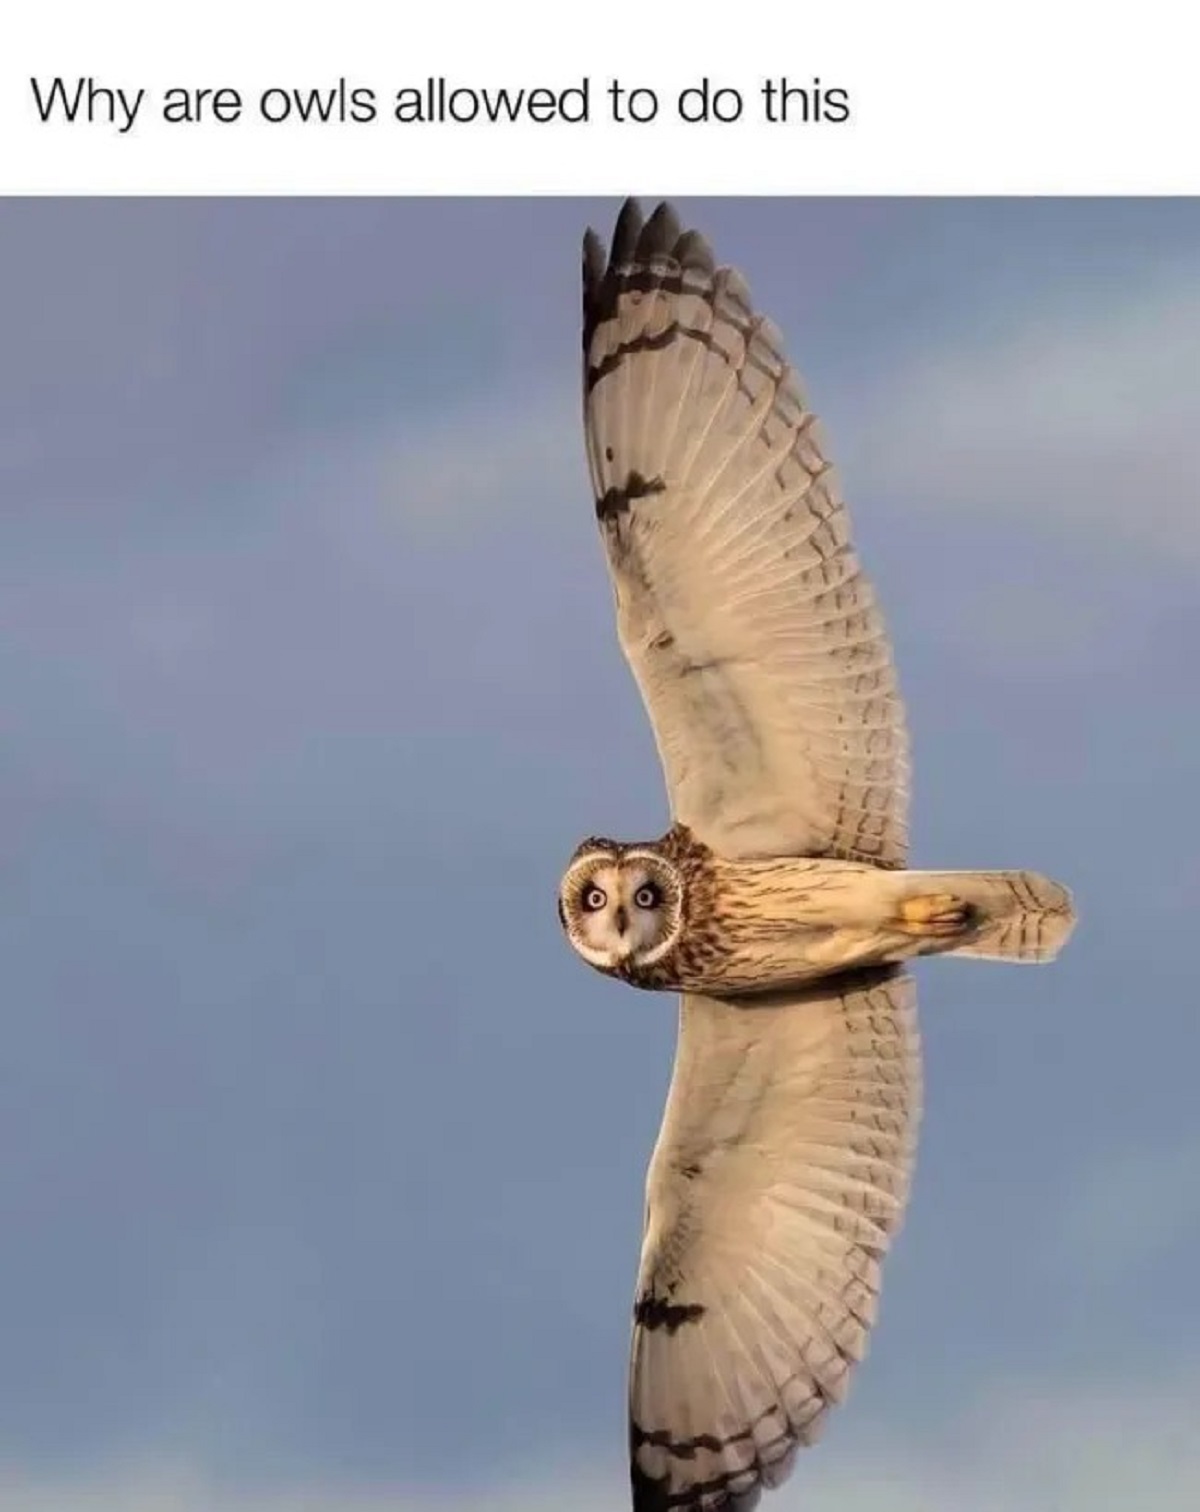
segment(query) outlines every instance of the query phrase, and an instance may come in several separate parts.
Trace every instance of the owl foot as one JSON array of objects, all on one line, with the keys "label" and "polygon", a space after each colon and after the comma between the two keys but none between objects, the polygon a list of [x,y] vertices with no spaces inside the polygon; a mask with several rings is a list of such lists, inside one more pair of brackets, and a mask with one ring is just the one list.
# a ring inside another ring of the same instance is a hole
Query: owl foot
[{"label": "owl foot", "polygon": [[950,893],[933,893],[913,896],[902,900],[896,924],[901,932],[917,937],[951,937],[964,931],[972,921],[973,909],[968,902]]}]

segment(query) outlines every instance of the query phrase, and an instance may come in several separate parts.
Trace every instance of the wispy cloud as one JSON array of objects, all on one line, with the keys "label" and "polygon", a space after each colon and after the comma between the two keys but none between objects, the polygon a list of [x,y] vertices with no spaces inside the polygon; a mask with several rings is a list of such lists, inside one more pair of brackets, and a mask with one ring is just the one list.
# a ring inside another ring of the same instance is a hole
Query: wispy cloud
[{"label": "wispy cloud", "polygon": [[435,524],[456,527],[482,515],[525,514],[531,499],[560,506],[586,525],[587,482],[579,396],[549,385],[525,394],[509,393],[488,402],[477,400],[441,416],[415,436],[411,431],[384,443],[380,452],[383,485],[391,483],[396,512],[408,529]]},{"label": "wispy cloud", "polygon": [[1148,269],[1144,285],[1042,293],[999,327],[994,316],[982,333],[968,329],[931,347],[914,340],[907,359],[868,395],[859,481],[917,507],[994,515],[1020,525],[1088,532],[1097,544],[1171,555],[1200,553],[1200,511],[1197,507],[1195,446],[1200,427],[1200,390],[1195,381],[1196,352],[1200,347],[1200,273],[1192,262]]},{"label": "wispy cloud", "polygon": [[[1199,1380],[1169,1379],[1095,1384],[1016,1380],[974,1402],[932,1437],[917,1441],[884,1434],[864,1441],[865,1452],[839,1454],[830,1440],[801,1460],[790,1483],[769,1498],[773,1512],[963,1512],[1012,1512],[1124,1512],[1133,1505],[1148,1505],[1160,1512],[1184,1512],[1200,1503],[1200,1444],[1193,1427]],[[0,1512],[227,1512],[474,1512],[482,1505],[499,1512],[611,1512],[623,1504],[624,1488],[617,1479],[567,1469],[456,1493],[334,1484],[241,1490],[220,1486],[184,1463],[141,1464],[70,1479],[23,1475],[16,1466],[0,1472]]]}]

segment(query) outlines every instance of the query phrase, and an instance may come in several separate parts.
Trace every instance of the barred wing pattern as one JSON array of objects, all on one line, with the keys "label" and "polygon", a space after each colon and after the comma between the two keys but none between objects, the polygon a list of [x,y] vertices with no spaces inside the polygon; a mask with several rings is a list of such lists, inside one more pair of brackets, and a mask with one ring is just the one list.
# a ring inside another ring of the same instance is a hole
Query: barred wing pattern
[{"label": "barred wing pattern", "polygon": [[709,245],[662,204],[646,222],[632,200],[620,212],[610,257],[590,230],[584,242],[584,390],[588,460],[616,598],[620,638],[654,727],[675,818],[728,857],[795,854],[824,855],[900,867],[906,857],[907,737],[885,627],[851,545],[848,516],[814,422],[773,326],[753,312],[745,284],[735,270],[715,268]]},{"label": "barred wing pattern", "polygon": [[789,1473],[796,1449],[816,1439],[828,1408],[842,1399],[875,1315],[882,1256],[901,1221],[911,1173],[920,1107],[920,1061],[912,981],[893,967],[820,984],[809,991],[726,1001],[690,996],[682,1000],[679,1044],[666,1113],[648,1177],[646,1228],[638,1283],[630,1377],[631,1454],[634,1512],[746,1512]]}]

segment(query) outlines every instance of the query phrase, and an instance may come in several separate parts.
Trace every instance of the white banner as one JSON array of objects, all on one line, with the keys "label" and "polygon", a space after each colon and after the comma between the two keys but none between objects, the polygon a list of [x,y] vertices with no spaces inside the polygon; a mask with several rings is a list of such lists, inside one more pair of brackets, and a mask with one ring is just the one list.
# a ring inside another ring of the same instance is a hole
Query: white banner
[{"label": "white banner", "polygon": [[1127,14],[1066,0],[968,4],[961,0],[837,0],[688,8],[615,0],[596,5],[427,3],[253,4],[246,0],[164,5],[160,0],[63,1],[11,9],[0,62],[0,193],[466,194],[587,192],[932,194],[1193,193],[1200,189],[1196,22],[1179,1],[1143,0]]}]

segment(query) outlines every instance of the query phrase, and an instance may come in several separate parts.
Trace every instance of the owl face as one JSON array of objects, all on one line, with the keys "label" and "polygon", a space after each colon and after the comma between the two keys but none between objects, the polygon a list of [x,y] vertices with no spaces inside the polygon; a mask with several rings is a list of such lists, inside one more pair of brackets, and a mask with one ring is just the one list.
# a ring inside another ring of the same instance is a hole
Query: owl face
[{"label": "owl face", "polygon": [[559,893],[559,915],[571,945],[590,965],[604,972],[619,975],[654,965],[670,952],[680,935],[683,919],[683,883],[677,869],[662,856],[644,847],[624,847],[609,843],[592,843],[579,851],[564,874]]}]

